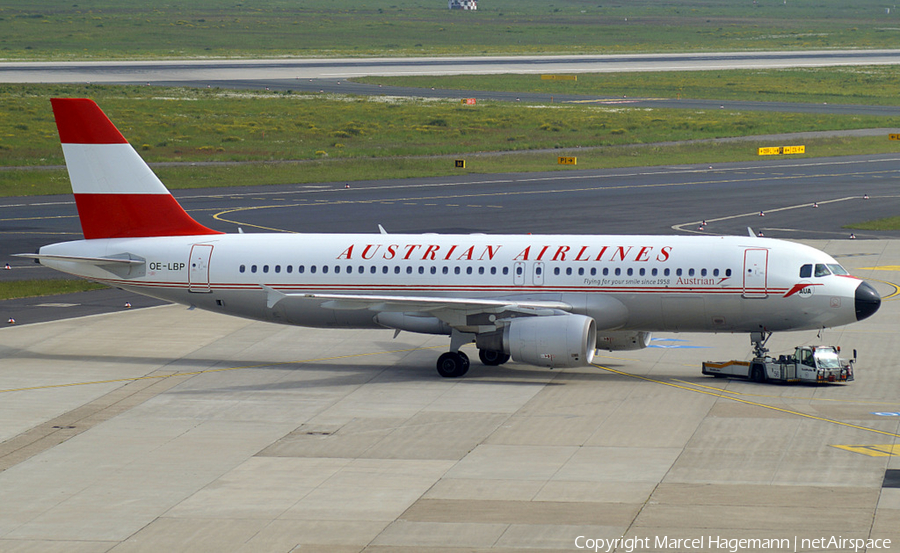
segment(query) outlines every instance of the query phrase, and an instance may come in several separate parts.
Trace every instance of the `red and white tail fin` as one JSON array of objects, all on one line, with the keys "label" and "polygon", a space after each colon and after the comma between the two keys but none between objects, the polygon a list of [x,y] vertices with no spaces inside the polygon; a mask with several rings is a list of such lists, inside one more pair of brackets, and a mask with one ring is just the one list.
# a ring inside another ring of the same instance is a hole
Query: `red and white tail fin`
[{"label": "red and white tail fin", "polygon": [[90,99],[56,99],[51,101],[85,239],[221,234],[200,224],[187,214],[143,160],[96,104]]}]

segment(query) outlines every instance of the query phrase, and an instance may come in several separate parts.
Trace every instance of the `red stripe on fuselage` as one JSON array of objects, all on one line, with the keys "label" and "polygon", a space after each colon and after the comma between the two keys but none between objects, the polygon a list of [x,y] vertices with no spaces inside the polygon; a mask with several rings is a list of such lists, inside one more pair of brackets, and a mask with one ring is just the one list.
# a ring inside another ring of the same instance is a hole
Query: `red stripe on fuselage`
[{"label": "red stripe on fuselage", "polygon": [[60,98],[52,98],[51,102],[61,142],[65,144],[115,144],[128,143],[123,136],[97,105],[96,103],[88,99]]},{"label": "red stripe on fuselage", "polygon": [[85,239],[199,235],[222,234],[200,224],[190,217],[170,194],[75,194],[75,199]]}]

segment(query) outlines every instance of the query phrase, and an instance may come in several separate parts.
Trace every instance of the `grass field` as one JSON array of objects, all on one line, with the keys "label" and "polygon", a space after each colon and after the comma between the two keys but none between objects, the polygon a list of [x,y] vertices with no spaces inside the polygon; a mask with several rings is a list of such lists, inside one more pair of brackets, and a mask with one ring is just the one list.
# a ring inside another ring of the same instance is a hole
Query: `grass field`
[{"label": "grass field", "polygon": [[21,298],[70,293],[107,288],[107,286],[100,284],[83,280],[54,279],[38,280],[0,281],[0,300],[16,299]]},{"label": "grass field", "polygon": [[814,3],[777,0],[709,0],[690,2],[675,0],[631,0],[612,4],[588,0],[483,0],[476,12],[448,11],[446,0],[333,0],[315,3],[292,0],[266,0],[226,2],[219,0],[171,0],[161,5],[133,0],[96,0],[89,2],[60,2],[56,0],[1,1],[0,6],[0,58],[11,60],[131,59],[142,58],[322,56],[388,56],[470,54],[601,53],[667,51],[859,48],[895,48],[899,40],[896,10],[885,13],[890,4],[871,0],[818,0]]},{"label": "grass field", "polygon": [[[533,149],[563,150],[588,147],[604,147],[587,168],[642,164],[711,162],[744,159],[756,153],[755,145],[706,145],[700,148],[629,148],[640,144],[807,131],[900,127],[900,118],[699,110],[658,109],[584,105],[527,105],[484,101],[475,106],[464,106],[454,101],[342,97],[261,92],[254,93],[203,89],[100,86],[25,85],[0,87],[0,167],[60,165],[64,163],[48,99],[53,96],[87,96],[95,99],[148,162],[257,162],[269,165],[226,166],[161,167],[156,170],[172,188],[394,178],[450,174],[456,171],[447,157],[488,152],[508,154],[481,158],[465,171],[547,170],[547,159],[555,160],[555,154],[527,154]],[[69,193],[66,171],[20,170],[5,170],[0,181],[0,196]],[[809,156],[897,151],[900,144],[886,140],[822,141],[821,147],[807,149]]]},{"label": "grass field", "polygon": [[872,230],[877,231],[900,230],[900,216],[895,217],[891,217],[849,225],[845,225],[843,228],[859,230]]}]

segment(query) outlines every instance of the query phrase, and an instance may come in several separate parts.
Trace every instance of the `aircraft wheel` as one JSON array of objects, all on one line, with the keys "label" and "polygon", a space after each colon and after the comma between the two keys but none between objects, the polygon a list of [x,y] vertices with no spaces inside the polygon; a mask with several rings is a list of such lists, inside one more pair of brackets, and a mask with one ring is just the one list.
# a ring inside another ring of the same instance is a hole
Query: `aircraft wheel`
[{"label": "aircraft wheel", "polygon": [[437,371],[442,377],[449,378],[457,378],[465,375],[469,368],[470,363],[468,357],[463,352],[446,352],[440,356],[437,362]]},{"label": "aircraft wheel", "polygon": [[479,352],[479,358],[484,365],[491,366],[498,366],[504,364],[510,359],[509,355],[499,351],[480,349]]}]

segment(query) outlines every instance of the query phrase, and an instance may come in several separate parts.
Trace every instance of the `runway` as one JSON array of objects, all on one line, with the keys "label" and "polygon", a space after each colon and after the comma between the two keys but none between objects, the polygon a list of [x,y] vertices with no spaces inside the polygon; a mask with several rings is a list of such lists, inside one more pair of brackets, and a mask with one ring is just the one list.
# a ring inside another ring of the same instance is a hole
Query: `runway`
[{"label": "runway", "polygon": [[495,56],[396,58],[311,59],[291,58],[268,60],[235,59],[69,62],[14,62],[0,63],[0,83],[71,83],[132,82],[230,80],[348,78],[367,75],[435,75],[566,72],[574,73],[595,72],[708,70],[796,67],[813,67],[900,64],[900,50],[828,50],[824,51],[804,51],[597,55],[565,56]]},{"label": "runway", "polygon": [[168,86],[210,87],[326,93],[441,98],[471,98],[500,101],[621,104],[637,107],[688,109],[728,109],[732,110],[879,116],[894,117],[900,115],[900,107],[842,104],[810,104],[787,102],[738,101],[664,98],[629,98],[589,95],[447,90],[369,85],[350,81],[353,77],[370,76],[530,73],[587,73],[799,68],[900,64],[900,50],[833,50],[827,51],[741,52],[685,54],[651,54],[552,56],[487,56],[465,57],[243,60],[178,60],[79,62],[0,62],[0,83],[94,83]]},{"label": "runway", "polygon": [[[845,386],[776,386],[701,377],[700,361],[744,357],[750,350],[747,336],[675,334],[657,336],[651,349],[599,356],[594,367],[556,372],[512,363],[498,369],[475,365],[464,380],[437,378],[431,365],[446,340],[404,333],[392,341],[390,331],[328,331],[274,326],[169,306],[0,329],[0,551],[81,552],[327,551],[331,552],[574,551],[586,540],[647,539],[635,551],[661,551],[657,539],[704,540],[698,551],[727,551],[746,540],[779,538],[808,552],[813,539],[900,540],[900,423],[896,376],[898,304],[892,297],[871,320],[826,332],[822,341],[860,351],[855,382]],[[881,294],[892,295],[900,275],[900,240],[831,240],[812,243],[836,256],[854,274],[874,279]],[[819,343],[814,332],[777,334],[768,344],[776,355],[802,343]]]}]

